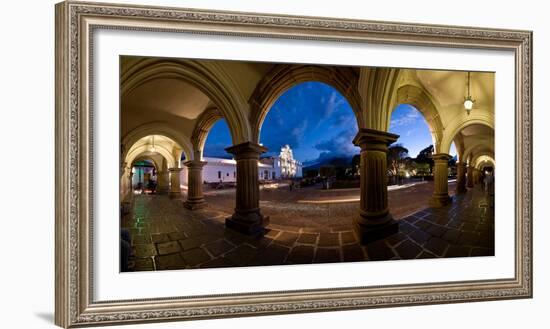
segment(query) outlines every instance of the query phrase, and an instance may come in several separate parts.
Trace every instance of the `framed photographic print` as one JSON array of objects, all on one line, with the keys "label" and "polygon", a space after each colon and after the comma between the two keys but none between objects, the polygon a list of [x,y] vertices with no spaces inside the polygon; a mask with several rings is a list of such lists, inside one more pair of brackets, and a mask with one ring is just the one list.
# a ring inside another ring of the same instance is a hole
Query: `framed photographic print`
[{"label": "framed photographic print", "polygon": [[524,31],[244,13],[65,1],[56,5],[56,324],[63,327],[244,316],[524,298],[532,297],[532,127],[532,32]]}]

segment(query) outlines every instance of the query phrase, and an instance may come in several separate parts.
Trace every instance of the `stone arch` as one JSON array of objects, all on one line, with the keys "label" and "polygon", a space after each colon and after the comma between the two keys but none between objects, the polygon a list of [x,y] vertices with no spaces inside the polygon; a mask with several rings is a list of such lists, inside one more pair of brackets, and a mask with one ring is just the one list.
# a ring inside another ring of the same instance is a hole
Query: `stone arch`
[{"label": "stone arch", "polygon": [[[187,159],[193,159],[193,147],[190,141],[181,133],[164,122],[152,122],[140,126],[134,129],[124,136],[122,140],[123,149],[121,158],[125,159],[132,146],[139,140],[144,137],[152,135],[158,135],[163,136],[172,140],[177,144]],[[178,157],[181,159],[181,152]],[[175,157],[177,157],[176,153]]]},{"label": "stone arch", "polygon": [[[157,145],[155,153],[159,154],[165,159],[166,163],[169,168],[175,168],[179,167],[179,161],[173,156],[172,152],[164,147]],[[138,157],[143,157],[149,150],[149,145],[145,144],[147,145],[142,145],[131,149],[129,153],[127,154],[125,162],[130,165],[134,163]]]},{"label": "stone arch", "polygon": [[336,89],[347,100],[355,114],[359,126],[362,116],[360,104],[360,96],[357,89],[358,73],[354,68],[312,65],[276,65],[270,72],[269,71],[257,85],[249,101],[251,112],[250,116],[252,131],[252,140],[257,143],[259,142],[260,130],[267,115],[272,106],[279,97],[289,89],[301,83],[315,81],[324,83]]},{"label": "stone arch", "polygon": [[458,133],[462,130],[468,126],[476,124],[482,125],[486,126],[490,128],[494,131],[494,120],[492,115],[479,111],[477,112],[472,112],[465,120],[463,117],[459,117],[455,120],[449,123],[446,128],[441,144],[442,153],[448,153],[452,142],[455,138]]},{"label": "stone arch", "polygon": [[456,148],[457,154],[457,161],[460,162],[464,162],[465,156],[465,148],[464,139],[462,135],[461,134],[457,134],[453,140],[454,143]]},{"label": "stone arch", "polygon": [[204,147],[208,134],[213,125],[220,119],[224,118],[217,108],[209,108],[202,113],[198,118],[195,125],[191,138],[191,142],[193,147],[194,155],[194,159],[198,160],[202,160]]},{"label": "stone arch", "polygon": [[494,170],[496,163],[494,159],[494,156],[490,154],[481,154],[475,158],[473,162],[475,168],[479,170],[481,170],[483,164],[490,163]]},{"label": "stone arch", "polygon": [[[130,167],[133,167],[135,162],[142,161],[142,160],[151,161],[155,167],[157,171],[163,170],[162,169],[162,164],[159,164],[157,160],[155,160],[152,156],[148,156],[143,153],[142,154],[133,159],[132,163],[130,163]],[[162,162],[165,163],[165,161]]]},{"label": "stone arch", "polygon": [[250,127],[245,110],[247,105],[236,85],[221,68],[203,61],[183,60],[151,58],[140,60],[121,75],[121,97],[143,84],[154,79],[165,78],[181,79],[189,83],[198,89],[206,95],[216,104],[229,126],[234,145],[249,140],[250,134]]},{"label": "stone arch", "polygon": [[424,89],[414,85],[408,84],[398,87],[393,103],[393,107],[388,112],[387,126],[385,130],[389,130],[390,123],[392,114],[399,104],[407,104],[412,106],[420,112],[421,112],[429,127],[434,148],[434,153],[449,153],[441,150],[445,150],[441,146],[444,128],[438,111],[436,106],[428,92]]},{"label": "stone arch", "polygon": [[470,145],[465,149],[464,154],[464,159],[468,159],[468,158],[476,156],[480,153],[489,153],[494,154],[494,150],[491,147],[484,144],[482,140],[480,142]]}]

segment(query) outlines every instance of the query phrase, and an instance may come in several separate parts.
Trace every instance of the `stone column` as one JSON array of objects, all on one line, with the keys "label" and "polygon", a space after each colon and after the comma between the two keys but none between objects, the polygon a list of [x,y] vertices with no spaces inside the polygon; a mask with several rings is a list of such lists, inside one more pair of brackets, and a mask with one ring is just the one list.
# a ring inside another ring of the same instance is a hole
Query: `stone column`
[{"label": "stone column", "polygon": [[463,162],[458,162],[457,165],[457,173],[456,190],[457,194],[465,193],[467,191],[466,186],[466,164]]},{"label": "stone column", "polygon": [[157,193],[160,194],[164,194],[168,193],[170,189],[169,186],[170,179],[169,178],[169,171],[165,170],[161,171],[158,171],[157,176],[158,181],[157,184]]},{"label": "stone column", "polygon": [[472,188],[474,185],[473,173],[473,169],[471,165],[470,164],[467,168],[467,186],[468,188]]},{"label": "stone column", "polygon": [[169,168],[170,176],[170,183],[171,183],[169,196],[172,198],[177,198],[181,196],[180,179],[180,172],[184,169],[182,168]]},{"label": "stone column", "polygon": [[248,235],[259,235],[264,233],[265,227],[269,222],[269,218],[261,214],[259,206],[259,197],[258,164],[260,155],[268,150],[264,146],[251,142],[246,142],[224,149],[229,153],[233,154],[236,161],[236,170],[237,174],[236,181],[237,185],[236,190],[236,205],[234,214],[231,217],[227,218],[225,223],[227,227]]},{"label": "stone column", "polygon": [[183,164],[187,167],[188,181],[188,190],[187,199],[184,203],[185,208],[193,210],[202,208],[206,205],[203,194],[202,168],[208,163],[203,161],[193,160],[195,161],[188,161]]},{"label": "stone column", "polygon": [[431,202],[432,206],[439,207],[449,204],[451,200],[448,193],[448,162],[451,157],[450,155],[442,153],[433,155],[434,165],[434,190]]},{"label": "stone column", "polygon": [[354,228],[360,240],[363,244],[385,238],[398,232],[398,222],[394,220],[389,211],[387,197],[387,159],[388,145],[396,141],[399,136],[394,134],[376,130],[361,128],[352,142],[361,148],[360,161],[360,205],[359,214],[354,220]]}]

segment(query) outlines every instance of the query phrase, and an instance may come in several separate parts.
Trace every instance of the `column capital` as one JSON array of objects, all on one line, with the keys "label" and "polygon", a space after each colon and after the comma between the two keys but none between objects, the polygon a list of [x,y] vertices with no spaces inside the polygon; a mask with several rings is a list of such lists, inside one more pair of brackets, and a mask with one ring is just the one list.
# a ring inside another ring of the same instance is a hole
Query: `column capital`
[{"label": "column capital", "polygon": [[399,137],[399,135],[377,130],[366,128],[360,128],[358,132],[353,140],[353,144],[357,146],[361,147],[362,150],[378,150],[385,151],[389,145],[396,141]]},{"label": "column capital", "polygon": [[168,168],[168,171],[171,172],[180,172],[184,169],[182,168]]},{"label": "column capital", "polygon": [[192,169],[201,169],[208,163],[205,161],[195,160],[191,160],[183,163],[187,168]]},{"label": "column capital", "polygon": [[448,161],[453,157],[448,154],[444,153],[437,153],[432,155],[432,159],[435,161]]},{"label": "column capital", "polygon": [[267,152],[267,148],[259,144],[252,142],[248,141],[243,143],[231,146],[224,149],[229,153],[233,154],[236,160],[243,159],[259,159],[260,154]]}]

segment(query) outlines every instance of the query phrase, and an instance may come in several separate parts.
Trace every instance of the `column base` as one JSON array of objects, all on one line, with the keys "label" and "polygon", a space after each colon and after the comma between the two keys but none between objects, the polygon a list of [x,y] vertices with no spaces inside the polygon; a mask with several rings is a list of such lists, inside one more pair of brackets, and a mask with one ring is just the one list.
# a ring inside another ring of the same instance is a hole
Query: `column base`
[{"label": "column base", "polygon": [[387,218],[382,224],[369,224],[369,221],[362,217],[354,221],[354,229],[357,236],[361,244],[366,244],[380,240],[388,237],[395,234],[399,232],[399,223],[395,220],[388,213]]},{"label": "column base", "polygon": [[201,209],[205,207],[207,205],[204,199],[199,199],[201,200],[186,200],[183,204],[183,205],[186,209],[193,210]]},{"label": "column base", "polygon": [[234,230],[247,235],[256,236],[263,235],[265,232],[265,228],[269,223],[269,216],[263,216],[259,211],[244,214],[242,213],[237,213],[237,212],[230,217],[226,218],[225,222],[226,228]]},{"label": "column base", "polygon": [[451,197],[447,194],[443,194],[445,195],[433,195],[431,200],[430,201],[430,205],[433,207],[442,207],[451,203],[452,201]]}]

